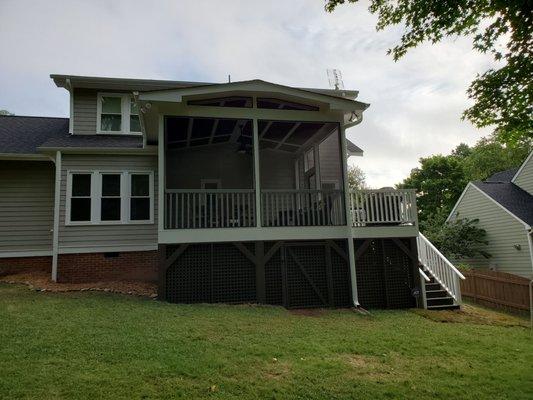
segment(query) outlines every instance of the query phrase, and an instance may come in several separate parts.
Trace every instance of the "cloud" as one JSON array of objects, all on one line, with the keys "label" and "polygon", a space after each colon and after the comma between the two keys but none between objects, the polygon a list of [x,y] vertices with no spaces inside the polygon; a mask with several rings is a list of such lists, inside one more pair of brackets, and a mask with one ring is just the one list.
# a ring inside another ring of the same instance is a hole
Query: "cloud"
[{"label": "cloud", "polygon": [[489,58],[473,52],[468,39],[449,40],[437,45],[425,45],[413,50],[396,64],[385,51],[397,42],[401,33],[400,27],[376,33],[375,17],[369,14],[364,4],[344,6],[332,14],[325,13],[321,1],[296,0],[291,2],[276,0],[267,2],[236,0],[224,1],[85,1],[75,0],[51,1],[3,0],[0,4],[0,106],[21,115],[68,115],[68,100],[66,92],[55,87],[49,77],[50,73],[209,81],[222,82],[231,74],[233,81],[257,78],[294,86],[327,87],[326,68],[341,68],[346,87],[360,90],[359,100],[371,103],[362,124],[349,130],[348,136],[365,151],[365,157],[349,160],[363,168],[372,187],[392,185],[402,180],[416,164],[419,157],[448,152],[460,142],[472,143],[489,131],[480,131],[460,119],[461,112],[469,105],[465,92],[469,82],[489,65]]}]

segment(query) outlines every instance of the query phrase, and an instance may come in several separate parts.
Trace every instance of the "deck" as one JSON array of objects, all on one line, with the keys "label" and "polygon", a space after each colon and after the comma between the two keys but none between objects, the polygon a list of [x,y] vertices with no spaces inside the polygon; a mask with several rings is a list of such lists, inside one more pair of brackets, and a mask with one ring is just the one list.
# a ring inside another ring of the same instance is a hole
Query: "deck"
[{"label": "deck", "polygon": [[[195,190],[165,190],[165,210],[164,227],[160,234],[160,243],[199,242],[241,240],[316,239],[349,237],[402,237],[416,236],[418,231],[417,222],[416,198],[413,190],[400,189],[360,190],[350,192],[348,196],[341,190],[261,190],[260,207],[256,210],[256,194],[253,189]],[[349,204],[345,206],[346,197]]]}]

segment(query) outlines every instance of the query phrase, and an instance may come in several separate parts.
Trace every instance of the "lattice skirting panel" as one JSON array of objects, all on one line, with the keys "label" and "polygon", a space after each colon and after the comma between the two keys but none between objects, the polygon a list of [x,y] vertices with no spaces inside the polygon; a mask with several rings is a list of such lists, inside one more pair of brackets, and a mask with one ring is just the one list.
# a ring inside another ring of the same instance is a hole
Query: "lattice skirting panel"
[{"label": "lattice skirting panel", "polygon": [[362,308],[406,308],[415,307],[417,303],[415,295],[419,292],[416,256],[416,241],[411,238],[404,238],[400,239],[363,239],[354,241],[356,260],[356,271],[358,298]]},{"label": "lattice skirting panel", "polygon": [[232,303],[260,303],[280,305],[290,308],[334,307],[347,307],[351,305],[351,291],[347,249],[347,242],[343,240],[329,240],[316,242],[254,242],[166,245],[160,245],[160,266],[159,297],[170,302],[181,303],[215,302]]}]

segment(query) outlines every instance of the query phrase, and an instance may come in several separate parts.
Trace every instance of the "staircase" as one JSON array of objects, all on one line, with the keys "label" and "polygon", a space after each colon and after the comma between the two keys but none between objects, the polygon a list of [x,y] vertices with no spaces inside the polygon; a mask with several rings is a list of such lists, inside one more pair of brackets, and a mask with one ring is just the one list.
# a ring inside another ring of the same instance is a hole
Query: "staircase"
[{"label": "staircase", "polygon": [[419,270],[421,281],[423,299],[425,308],[430,309],[455,309],[460,308],[461,302],[460,280],[466,279],[437,248],[420,232],[417,238],[418,256],[420,266]]}]

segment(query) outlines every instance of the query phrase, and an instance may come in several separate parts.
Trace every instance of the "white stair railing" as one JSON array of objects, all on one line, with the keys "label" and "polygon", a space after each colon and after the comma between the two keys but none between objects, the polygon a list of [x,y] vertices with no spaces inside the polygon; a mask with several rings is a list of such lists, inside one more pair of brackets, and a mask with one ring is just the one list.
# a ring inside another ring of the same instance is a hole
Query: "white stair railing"
[{"label": "white stair railing", "polygon": [[460,281],[465,279],[464,275],[421,233],[419,233],[417,240],[418,254],[419,262],[423,265],[424,269],[430,272],[438,283],[444,288],[451,297],[453,297],[457,304],[461,304],[461,296]]}]

